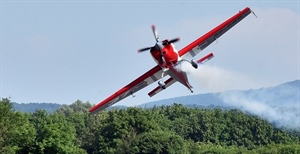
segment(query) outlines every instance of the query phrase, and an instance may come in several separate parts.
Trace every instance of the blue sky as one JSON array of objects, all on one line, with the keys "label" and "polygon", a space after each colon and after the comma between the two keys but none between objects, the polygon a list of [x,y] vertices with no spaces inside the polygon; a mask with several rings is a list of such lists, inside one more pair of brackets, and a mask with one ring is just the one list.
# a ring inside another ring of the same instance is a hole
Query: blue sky
[{"label": "blue sky", "polygon": [[[190,82],[194,88],[194,94],[214,92],[235,89],[261,88],[299,79],[299,15],[299,1],[223,1],[83,1],[33,1],[27,1],[1,0],[1,97],[10,97],[13,102],[50,102],[64,104],[70,104],[78,99],[96,104],[112,94],[153,67],[155,63],[149,53],[137,54],[137,49],[154,45],[155,41],[150,26],[155,23],[161,39],[168,38],[181,37],[181,41],[175,44],[178,50],[199,37],[241,10],[248,6],[255,12],[258,18],[250,15],[218,39],[217,43],[213,43],[195,58],[199,58],[213,51],[215,57],[197,70],[190,73]],[[156,100],[187,95],[192,95],[185,87],[177,83],[152,98],[146,94],[158,85],[155,83],[138,92],[133,99],[129,97],[117,104],[124,105],[135,105]]]}]

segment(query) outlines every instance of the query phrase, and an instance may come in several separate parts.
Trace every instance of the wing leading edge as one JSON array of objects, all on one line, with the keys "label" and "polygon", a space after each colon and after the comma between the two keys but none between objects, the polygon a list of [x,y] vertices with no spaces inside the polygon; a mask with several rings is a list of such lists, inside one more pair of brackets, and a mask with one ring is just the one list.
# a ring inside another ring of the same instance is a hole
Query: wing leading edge
[{"label": "wing leading edge", "polygon": [[236,14],[213,29],[202,36],[196,40],[179,51],[179,55],[181,56],[190,55],[192,58],[200,52],[217,39],[221,36],[238,23],[242,20],[252,12],[249,7],[246,7],[246,8]]},{"label": "wing leading edge", "polygon": [[162,72],[161,67],[157,65],[141,76],[124,87],[101,102],[90,109],[89,112],[93,113],[93,114],[105,109],[106,108],[129,96],[129,95],[133,95],[136,92],[140,90],[154,82],[160,79]]}]

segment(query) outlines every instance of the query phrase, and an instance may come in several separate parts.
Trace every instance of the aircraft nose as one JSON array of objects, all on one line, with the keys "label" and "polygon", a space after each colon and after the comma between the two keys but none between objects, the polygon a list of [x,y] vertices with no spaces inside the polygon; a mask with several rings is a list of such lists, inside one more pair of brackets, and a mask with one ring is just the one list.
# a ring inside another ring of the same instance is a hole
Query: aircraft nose
[{"label": "aircraft nose", "polygon": [[156,50],[161,51],[163,49],[163,45],[159,43],[155,43],[157,44],[155,46]]}]

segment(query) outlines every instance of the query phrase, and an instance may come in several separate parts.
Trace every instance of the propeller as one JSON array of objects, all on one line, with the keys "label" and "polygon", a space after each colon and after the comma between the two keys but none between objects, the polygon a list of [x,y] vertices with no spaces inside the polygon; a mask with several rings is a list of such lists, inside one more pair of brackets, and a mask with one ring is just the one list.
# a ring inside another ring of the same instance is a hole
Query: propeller
[{"label": "propeller", "polygon": [[161,44],[165,45],[169,44],[174,43],[180,40],[180,38],[174,38],[174,39],[161,41],[164,42]]},{"label": "propeller", "polygon": [[[157,31],[155,27],[155,25],[153,25],[151,26],[154,37],[156,41],[156,44],[152,47],[146,47],[138,50],[138,53],[145,52],[143,51],[152,50],[150,49],[155,48],[160,51],[162,49],[162,45],[161,47],[162,44],[163,46],[166,45],[173,43],[174,43],[180,40],[180,38],[176,38],[169,40],[159,41],[159,36]],[[161,44],[160,44],[159,42],[161,42]]]},{"label": "propeller", "polygon": [[158,33],[155,27],[155,25],[152,25],[152,31],[156,40],[156,42],[159,42],[159,38]]},{"label": "propeller", "polygon": [[149,50],[153,47],[144,47],[146,48],[139,49],[138,52],[138,53]]}]

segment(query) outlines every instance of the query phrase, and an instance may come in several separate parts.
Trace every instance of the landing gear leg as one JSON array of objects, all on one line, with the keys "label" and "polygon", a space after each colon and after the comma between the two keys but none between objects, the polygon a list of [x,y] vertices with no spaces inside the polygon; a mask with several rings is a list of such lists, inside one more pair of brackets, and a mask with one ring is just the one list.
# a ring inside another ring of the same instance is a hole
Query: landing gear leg
[{"label": "landing gear leg", "polygon": [[163,79],[165,71],[166,70],[163,70],[160,81],[159,80],[158,84],[162,89],[166,89],[165,83],[164,83]]},{"label": "landing gear leg", "polygon": [[196,62],[193,58],[191,61],[189,61],[185,59],[181,60],[184,61],[189,62],[196,70],[198,67],[198,65],[197,60]]}]

